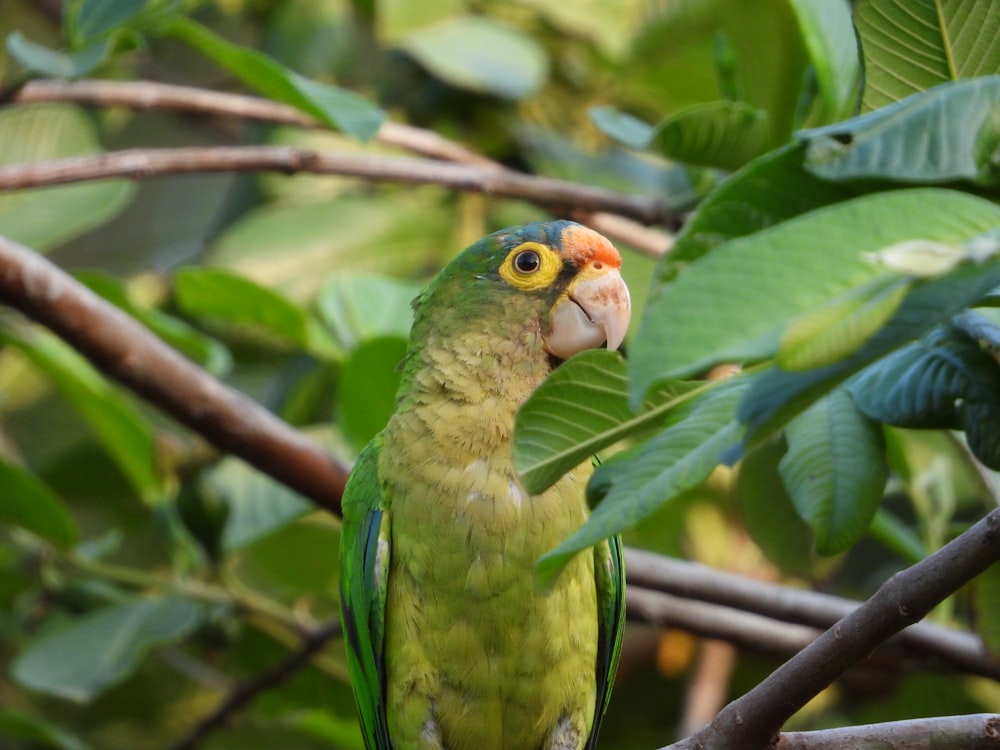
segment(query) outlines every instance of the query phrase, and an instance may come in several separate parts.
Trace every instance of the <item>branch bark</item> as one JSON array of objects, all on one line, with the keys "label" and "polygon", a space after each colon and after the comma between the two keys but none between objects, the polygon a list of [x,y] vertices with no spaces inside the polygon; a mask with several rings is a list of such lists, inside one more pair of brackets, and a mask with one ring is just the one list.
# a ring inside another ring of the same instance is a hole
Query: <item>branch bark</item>
[{"label": "branch bark", "polygon": [[336,463],[327,453],[259,404],[210,376],[119,309],[106,302],[43,257],[16,242],[0,237],[0,299],[55,332],[103,371],[201,435],[219,449],[237,456],[323,507],[339,514],[340,500],[348,470]]},{"label": "branch bark", "polygon": [[848,748],[878,748],[882,750],[909,750],[915,748],[960,748],[964,750],[990,750],[1000,747],[1000,714],[974,714],[973,715],[938,717],[831,729],[819,731],[783,733],[773,746],[773,750],[844,750]]}]

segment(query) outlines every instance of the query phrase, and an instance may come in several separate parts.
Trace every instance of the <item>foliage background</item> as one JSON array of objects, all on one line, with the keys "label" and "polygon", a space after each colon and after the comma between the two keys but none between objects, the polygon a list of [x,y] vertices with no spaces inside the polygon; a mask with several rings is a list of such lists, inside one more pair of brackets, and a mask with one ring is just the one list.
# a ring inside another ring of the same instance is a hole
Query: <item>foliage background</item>
[{"label": "foliage background", "polygon": [[[628,381],[619,362],[600,353],[566,377],[585,390],[619,381],[624,413],[647,398],[641,430],[627,438],[604,425],[582,424],[583,437],[622,446],[674,424],[694,428],[689,450],[676,433],[646,463],[696,467],[643,489],[623,483],[636,448],[605,464],[607,498],[594,534],[625,526],[627,543],[760,578],[865,599],[890,575],[938,548],[996,504],[996,410],[991,397],[998,335],[990,317],[946,321],[996,285],[995,248],[1000,51],[1000,6],[988,1],[957,3],[627,0],[500,1],[226,0],[199,3],[6,0],[0,7],[3,84],[20,83],[27,68],[64,75],[168,82],[219,90],[249,89],[314,108],[318,98],[305,79],[341,86],[327,110],[339,129],[370,139],[381,115],[434,131],[513,169],[654,197],[679,217],[696,210],[664,260],[620,241],[640,323],[630,336]],[[11,747],[361,747],[340,644],[326,625],[336,619],[337,520],[233,458],[219,456],[196,436],[107,380],[55,337],[6,309],[0,319],[0,520],[8,522],[0,539],[0,738]],[[0,194],[0,233],[33,247],[210,371],[259,401],[348,463],[389,414],[414,293],[454,252],[490,230],[550,215],[535,205],[433,186],[393,185],[346,177],[225,173],[108,180]],[[740,651],[672,629],[635,621],[603,735],[606,746],[645,748],[685,735],[763,678],[788,655],[779,647]],[[960,367],[928,382],[877,369],[852,392],[779,403],[774,414],[741,414],[763,434],[735,471],[696,449],[731,423],[745,378],[712,391],[725,407],[707,416],[690,390],[668,378],[695,378],[722,361],[780,362],[794,375],[849,361],[913,295],[929,289],[934,311],[898,349],[938,323]],[[265,144],[387,156],[399,149],[332,132],[156,111],[50,103],[0,107],[0,166],[132,148]],[[997,683],[889,659],[862,664],[812,701],[786,727],[801,729],[996,710]],[[996,571],[964,591],[935,610],[936,621],[975,630],[997,648]],[[224,726],[192,734],[221,701],[296,653],[306,656]],[[958,398],[983,406],[970,417],[924,409],[904,427],[983,428],[972,457],[960,433],[899,428],[901,403],[951,404]],[[879,119],[848,119],[924,93],[914,106]],[[883,402],[887,379],[905,383],[897,401]],[[264,52],[277,66],[234,50]],[[978,255],[965,243],[986,235]]]}]

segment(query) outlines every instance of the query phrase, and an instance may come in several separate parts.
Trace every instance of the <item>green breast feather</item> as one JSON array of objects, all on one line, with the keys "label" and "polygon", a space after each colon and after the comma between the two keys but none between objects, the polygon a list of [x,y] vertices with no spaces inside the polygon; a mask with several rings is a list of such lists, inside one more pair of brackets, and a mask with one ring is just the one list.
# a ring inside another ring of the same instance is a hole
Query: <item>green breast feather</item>
[{"label": "green breast feather", "polygon": [[[396,410],[383,432],[362,452],[344,495],[341,596],[349,665],[367,747],[373,750],[578,750],[594,748],[616,668],[624,620],[624,577],[620,541],[613,538],[574,558],[549,591],[539,591],[532,574],[535,561],[585,522],[584,488],[590,473],[589,462],[574,469],[543,494],[527,495],[513,468],[510,446],[515,411],[562,355],[601,343],[617,346],[627,324],[628,297],[617,271],[620,260],[604,238],[572,222],[552,222],[501,231],[473,245],[456,258],[419,298]],[[615,300],[610,311],[591,302],[597,298]]]}]

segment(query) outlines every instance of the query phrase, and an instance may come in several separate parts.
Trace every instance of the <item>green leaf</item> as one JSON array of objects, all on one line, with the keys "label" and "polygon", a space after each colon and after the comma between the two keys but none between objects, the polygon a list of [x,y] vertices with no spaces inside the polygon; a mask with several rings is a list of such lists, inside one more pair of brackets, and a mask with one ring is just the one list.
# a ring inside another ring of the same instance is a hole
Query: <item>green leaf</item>
[{"label": "green leaf", "polygon": [[[749,375],[713,384],[710,390],[671,412],[666,429],[637,449],[627,452],[621,459],[614,457],[600,467],[593,481],[601,483],[601,472],[615,472],[610,489],[584,525],[567,539],[540,559],[536,566],[536,575],[542,587],[550,585],[564,565],[573,555],[603,539],[619,533],[646,518],[685,491],[703,482],[720,462],[721,456],[739,442],[742,429],[733,419],[734,407],[750,382]],[[623,468],[620,461],[629,461],[627,468]]]},{"label": "green leaf", "polygon": [[421,289],[422,285],[382,276],[349,272],[333,276],[320,290],[317,300],[317,304],[321,317],[344,349],[351,350],[366,340],[380,336],[396,336],[408,338],[413,319],[412,302]]},{"label": "green leaf", "polygon": [[260,94],[296,107],[326,124],[362,141],[368,141],[376,135],[385,117],[380,109],[363,97],[350,91],[325,84],[303,77],[260,52],[230,43],[206,28],[186,18],[176,17],[166,28],[166,32],[192,46],[229,71]]},{"label": "green leaf", "polygon": [[106,34],[123,25],[142,11],[147,4],[147,0],[82,0],[76,6],[76,12],[68,14],[67,22],[70,38],[80,41],[86,41]]},{"label": "green leaf", "polygon": [[973,584],[973,600],[975,633],[979,635],[989,654],[995,658],[1000,654],[1000,566],[992,565],[977,577]]},{"label": "green leaf", "polygon": [[1000,284],[1000,261],[991,261],[981,266],[969,263],[963,264],[943,277],[915,285],[898,310],[877,333],[855,352],[841,361],[812,370],[793,372],[771,367],[761,373],[738,409],[738,418],[748,426],[748,441],[757,442],[767,437],[815,400],[858,371],[903,345],[921,337],[937,324],[958,314]]},{"label": "green leaf", "polygon": [[[131,182],[124,180],[104,180],[72,185],[13,191],[0,193],[0,233],[39,251],[45,251],[102,224],[119,213],[131,199],[135,189]],[[0,166],[43,161],[101,153],[92,122],[78,109],[69,105],[43,104],[39,105],[22,105],[0,109]]]},{"label": "green leaf", "polygon": [[0,485],[3,489],[3,500],[0,504],[0,521],[22,527],[60,547],[69,547],[77,541],[78,533],[75,523],[60,499],[45,483],[29,472],[0,459]]},{"label": "green leaf", "polygon": [[229,551],[243,548],[301,517],[312,509],[312,505],[296,493],[237,459],[229,457],[224,459],[206,473],[202,480],[204,491],[222,499],[229,506],[222,537],[222,547]]},{"label": "green leaf", "polygon": [[777,364],[787,370],[805,370],[830,364],[850,354],[872,336],[896,311],[910,288],[910,281],[897,275],[877,278],[817,307],[791,323],[784,331],[776,357]]},{"label": "green leaf", "polygon": [[667,118],[656,125],[650,144],[666,157],[679,162],[728,170],[736,170],[763,153],[772,145],[773,138],[768,113],[743,102],[720,101],[691,107]]},{"label": "green leaf", "polygon": [[533,494],[544,491],[565,473],[601,450],[628,436],[662,422],[668,411],[679,403],[696,387],[708,388],[710,384],[669,383],[652,395],[637,414],[629,407],[624,361],[618,353],[596,348],[579,354],[558,367],[529,397],[518,411],[515,421],[513,448],[514,465],[527,490]]},{"label": "green leaf", "polygon": [[861,85],[860,51],[856,34],[852,23],[850,3],[846,0],[791,0],[791,6],[795,12],[816,80],[819,97],[813,116],[821,123],[839,121],[855,113],[860,103]]},{"label": "green leaf", "polygon": [[30,362],[44,372],[84,418],[132,486],[147,500],[151,500],[162,488],[162,480],[157,471],[155,440],[152,426],[124,391],[111,384],[86,360],[68,345],[43,329],[33,329],[30,333],[8,327],[0,331],[0,339],[18,348]]},{"label": "green leaf", "polygon": [[590,118],[595,127],[609,137],[621,144],[637,150],[647,148],[652,138],[655,130],[654,126],[640,119],[609,106],[602,107],[592,107],[588,112]]},{"label": "green leaf", "polygon": [[114,39],[109,37],[92,42],[83,48],[73,52],[64,52],[56,51],[30,41],[15,30],[6,38],[6,50],[19,62],[30,71],[47,77],[72,79],[84,76],[103,64],[109,57],[114,47]]},{"label": "green leaf", "polygon": [[87,703],[107,688],[126,679],[135,671],[148,650],[156,646],[178,641],[194,629],[202,616],[199,606],[189,601],[173,597],[132,599],[95,611],[77,619],[64,628],[38,636],[14,661],[10,674],[20,683],[31,689],[78,703]]},{"label": "green leaf", "polygon": [[883,179],[906,182],[942,182],[965,180],[979,184],[994,185],[1000,182],[1000,75],[941,85],[881,109],[840,123],[799,133],[798,137],[807,143],[805,167],[812,173],[827,180]]},{"label": "green leaf", "polygon": [[399,336],[383,336],[366,340],[355,349],[342,368],[337,385],[337,423],[346,437],[357,449],[361,448],[384,427],[395,409],[397,393],[401,376],[400,366],[407,352],[407,339]]},{"label": "green leaf", "polygon": [[1000,218],[1000,209],[988,201],[959,192],[928,188],[876,193],[820,209],[718,247],[662,288],[648,307],[630,353],[629,370],[632,403],[657,381],[699,373],[718,363],[774,356],[784,327],[796,317],[883,274],[885,270],[870,261],[866,254],[913,237],[956,243],[994,228]]},{"label": "green leaf", "polygon": [[838,553],[852,546],[862,537],[870,525],[881,500],[888,474],[884,458],[884,443],[879,425],[860,413],[845,389],[837,389],[815,403],[790,422],[785,431],[788,449],[779,463],[779,473],[799,513],[814,531],[817,552],[828,555]]},{"label": "green leaf", "polygon": [[0,709],[0,737],[28,742],[31,748],[56,748],[60,750],[86,750],[87,746],[78,738],[49,722],[13,709]]},{"label": "green leaf", "polygon": [[75,278],[97,294],[137,319],[159,337],[213,374],[220,375],[230,371],[233,359],[228,349],[219,341],[204,334],[180,319],[134,301],[124,282],[109,274],[98,272],[76,272]]},{"label": "green leaf", "polygon": [[545,50],[530,37],[512,28],[482,16],[465,16],[453,18],[421,29],[406,36],[400,43],[403,49],[438,78],[455,87],[515,100],[524,98],[538,91],[548,78],[549,66]]},{"label": "green leaf", "polygon": [[960,2],[936,0],[856,0],[854,18],[864,54],[865,83],[863,110],[875,110],[941,83],[1000,72],[1000,4],[995,0]]},{"label": "green leaf", "polygon": [[176,270],[174,277],[174,290],[178,306],[188,315],[234,326],[247,332],[303,348],[322,358],[338,358],[339,351],[315,320],[302,309],[277,292],[224,269],[196,267],[189,267]]}]

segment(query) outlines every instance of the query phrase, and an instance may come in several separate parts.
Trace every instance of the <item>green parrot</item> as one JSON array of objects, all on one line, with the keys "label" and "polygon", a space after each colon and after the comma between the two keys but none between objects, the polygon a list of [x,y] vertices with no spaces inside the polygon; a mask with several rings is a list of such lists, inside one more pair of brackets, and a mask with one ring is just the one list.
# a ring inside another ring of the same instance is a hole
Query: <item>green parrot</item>
[{"label": "green parrot", "polygon": [[594,748],[616,670],[624,622],[624,574],[620,539],[610,539],[573,558],[549,590],[540,590],[533,577],[534,562],[577,529],[588,517],[584,494],[592,464],[580,464],[542,494],[528,495],[512,466],[511,440],[516,410],[554,367],[577,352],[605,344],[613,350],[622,342],[630,319],[629,293],[620,275],[621,256],[604,236],[571,221],[553,221],[499,230],[468,247],[444,268],[414,302],[414,321],[393,416],[361,454],[344,490],[341,556],[341,606],[350,672],[368,750],[577,750]]}]

